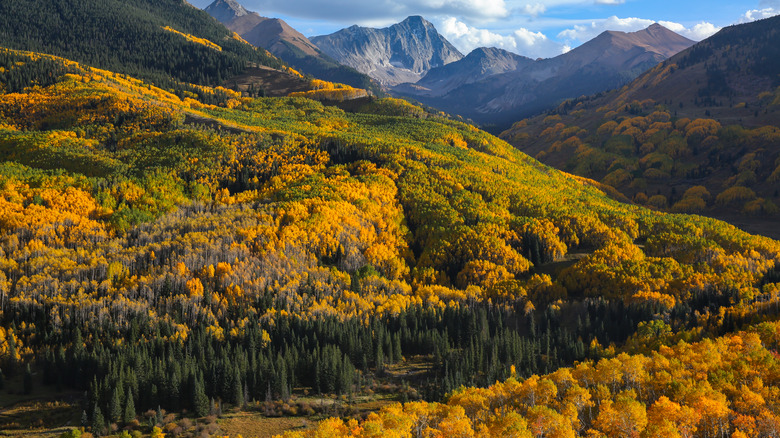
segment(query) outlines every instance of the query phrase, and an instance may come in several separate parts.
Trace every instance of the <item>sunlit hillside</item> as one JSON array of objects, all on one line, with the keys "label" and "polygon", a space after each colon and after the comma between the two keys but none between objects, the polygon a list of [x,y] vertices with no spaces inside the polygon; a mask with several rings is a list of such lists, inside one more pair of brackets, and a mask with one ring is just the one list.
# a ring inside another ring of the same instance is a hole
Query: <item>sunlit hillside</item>
[{"label": "sunlit hillside", "polygon": [[500,136],[545,163],[581,176],[595,179],[616,189],[638,204],[670,212],[706,214],[748,223],[759,232],[775,236],[780,200],[780,95],[779,65],[777,59],[780,17],[729,27],[651,69],[623,88],[598,95],[564,102],[555,111],[518,122]]},{"label": "sunlit hillside", "polygon": [[[414,403],[388,408],[361,424],[364,436],[394,431],[403,436],[420,425],[449,436],[469,428],[504,437],[513,426],[519,435],[548,417],[567,436],[593,429],[592,436],[631,436],[654,427],[702,436],[766,430],[778,393],[773,324],[778,306],[780,243],[743,232],[723,222],[695,216],[666,214],[619,202],[601,191],[598,183],[552,169],[472,126],[435,117],[408,103],[388,99],[368,101],[354,114],[303,97],[247,98],[227,89],[201,87],[184,98],[130,77],[47,56],[4,50],[0,59],[0,79],[19,78],[40,86],[8,88],[0,97],[0,285],[3,379],[12,382],[76,390],[84,396],[72,421],[97,434],[128,429],[147,434],[164,425],[179,434],[199,434],[193,421],[227,409],[253,407],[258,416],[312,416],[316,409],[293,400],[300,395],[336,394],[345,396],[317,414],[352,416],[354,399],[370,396],[368,386],[413,358],[426,365],[422,377],[402,383],[405,400],[447,401],[447,406]],[[610,413],[627,409],[651,419],[626,432]],[[723,357],[723,365],[688,356],[686,348]],[[592,366],[612,369],[615,375],[593,377]],[[622,351],[649,354],[655,364],[651,372],[645,356],[617,355]],[[513,401],[498,409],[502,393]],[[339,95],[349,89],[322,85]],[[340,419],[317,426],[326,431]],[[177,419],[166,422],[162,409]],[[692,408],[702,416],[687,418]]]}]

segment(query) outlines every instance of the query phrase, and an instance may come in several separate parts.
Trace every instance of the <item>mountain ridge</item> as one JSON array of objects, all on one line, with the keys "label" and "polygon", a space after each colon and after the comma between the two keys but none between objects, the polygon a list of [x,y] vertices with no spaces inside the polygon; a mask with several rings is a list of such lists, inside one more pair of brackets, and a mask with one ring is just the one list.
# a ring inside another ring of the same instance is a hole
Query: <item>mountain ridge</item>
[{"label": "mountain ridge", "polygon": [[780,138],[780,60],[780,50],[776,41],[780,38],[780,16],[729,27],[660,63],[621,88],[597,95],[578,98],[563,103],[548,114],[533,117],[515,124],[500,136],[522,150],[552,166],[608,184],[639,203],[674,212],[707,214],[744,224],[755,232],[780,237],[775,227],[767,224],[777,215],[780,201],[780,157],[776,145]]},{"label": "mountain ridge", "polygon": [[411,93],[418,93],[428,96],[441,96],[452,90],[464,85],[470,84],[494,75],[516,70],[522,66],[534,62],[529,58],[501,49],[492,47],[482,47],[473,50],[461,60],[439,67],[433,68],[419,81],[413,84],[406,83],[394,87],[395,91],[403,93],[406,88],[417,88]]},{"label": "mountain ridge", "polygon": [[320,79],[347,84],[359,88],[370,90],[375,94],[381,94],[379,87],[367,76],[347,66],[342,65],[324,53],[305,36],[281,19],[265,17],[256,12],[249,11],[235,0],[216,0],[208,6],[204,10],[232,31],[254,46],[262,47],[304,73],[312,75]]},{"label": "mountain ridge", "polygon": [[[560,100],[591,94],[620,86],[666,58],[670,54],[690,46],[693,42],[655,23],[646,29],[631,33],[612,31],[605,31],[595,38],[568,52],[553,58],[542,59],[520,65],[517,70],[511,70],[468,83],[443,93],[427,93],[423,90],[408,87],[396,88],[400,94],[419,99],[426,104],[473,119],[479,123],[496,123],[500,126],[510,124],[518,119],[555,106]],[[462,60],[449,67],[455,69]]]},{"label": "mountain ridge", "polygon": [[420,16],[410,16],[401,22],[382,29],[362,27],[355,25],[328,35],[312,37],[311,41],[327,54],[342,63],[350,66],[374,78],[384,85],[391,86],[406,82],[415,82],[420,79],[431,69],[462,59],[463,55],[435,29],[434,25]]}]

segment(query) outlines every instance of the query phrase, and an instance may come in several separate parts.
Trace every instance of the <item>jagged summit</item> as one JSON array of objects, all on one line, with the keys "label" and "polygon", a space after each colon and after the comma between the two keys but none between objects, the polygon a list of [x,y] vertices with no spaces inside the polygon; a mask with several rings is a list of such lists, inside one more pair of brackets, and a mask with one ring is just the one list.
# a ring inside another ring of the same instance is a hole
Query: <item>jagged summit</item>
[{"label": "jagged summit", "polygon": [[371,76],[386,85],[391,86],[407,82],[416,82],[430,70],[462,59],[463,55],[435,29],[434,25],[420,16],[410,16],[401,22],[382,29],[353,26],[329,35],[314,37],[310,40],[327,54],[340,62]]},{"label": "jagged summit", "polygon": [[409,16],[400,23],[398,24],[405,24],[411,26],[419,26],[433,28],[433,24],[421,16],[417,15]]},{"label": "jagged summit", "polygon": [[216,0],[204,10],[219,21],[224,23],[232,20],[238,17],[242,17],[250,13],[240,4],[235,0]]}]

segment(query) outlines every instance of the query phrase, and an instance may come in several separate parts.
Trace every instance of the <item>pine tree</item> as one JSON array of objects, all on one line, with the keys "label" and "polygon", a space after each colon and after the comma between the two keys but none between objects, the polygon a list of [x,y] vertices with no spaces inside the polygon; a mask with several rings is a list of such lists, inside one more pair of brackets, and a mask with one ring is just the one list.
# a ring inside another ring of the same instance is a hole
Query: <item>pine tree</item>
[{"label": "pine tree", "polygon": [[203,381],[202,377],[194,379],[193,394],[193,408],[195,415],[199,417],[203,417],[209,414],[210,406],[209,399],[206,394],[204,381]]},{"label": "pine tree", "polygon": [[8,345],[8,360],[6,368],[7,373],[9,377],[13,377],[15,375],[17,366],[17,360],[16,358],[17,354],[16,343],[15,338],[12,333],[7,339]]},{"label": "pine tree", "polygon": [[232,399],[235,404],[239,409],[243,407],[244,403],[244,393],[241,379],[240,372],[238,367],[236,367],[234,372],[233,381],[233,390]]},{"label": "pine tree", "polygon": [[29,362],[26,366],[23,383],[24,391],[25,394],[29,394],[32,392],[33,386],[33,380],[32,373]]},{"label": "pine tree", "polygon": [[376,359],[375,361],[376,371],[378,375],[382,375],[384,371],[384,356],[382,346],[382,342],[378,342],[376,350]]},{"label": "pine tree", "polygon": [[91,427],[93,435],[98,436],[102,435],[104,431],[105,427],[105,420],[103,415],[99,407],[96,404],[93,409]]},{"label": "pine tree", "polygon": [[128,423],[135,419],[136,415],[135,404],[132,392],[128,389],[125,395],[125,403],[122,418],[123,422]]},{"label": "pine tree", "polygon": [[109,406],[109,417],[110,421],[115,422],[121,422],[123,414],[122,403],[123,396],[121,386],[117,385],[112,392],[112,397]]}]

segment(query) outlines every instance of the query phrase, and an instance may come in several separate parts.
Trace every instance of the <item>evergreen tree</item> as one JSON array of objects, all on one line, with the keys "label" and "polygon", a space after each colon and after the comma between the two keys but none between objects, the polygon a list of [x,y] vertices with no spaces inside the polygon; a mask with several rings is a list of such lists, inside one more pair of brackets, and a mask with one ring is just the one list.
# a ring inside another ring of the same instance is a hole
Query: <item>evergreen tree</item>
[{"label": "evergreen tree", "polygon": [[233,383],[233,388],[232,399],[235,404],[239,409],[243,407],[244,403],[244,393],[242,384],[241,377],[238,367],[237,366],[234,372]]},{"label": "evergreen tree", "polygon": [[193,393],[193,410],[197,417],[203,417],[209,414],[210,406],[209,399],[206,394],[205,387],[202,377],[200,378],[194,378]]},{"label": "evergreen tree", "polygon": [[33,385],[33,377],[29,362],[26,366],[23,382],[24,392],[26,394],[32,393]]},{"label": "evergreen tree", "polygon": [[8,359],[6,367],[6,370],[9,377],[13,377],[15,375],[17,366],[17,351],[15,337],[12,335],[7,337],[8,347]]},{"label": "evergreen tree", "polygon": [[132,391],[128,390],[125,394],[125,401],[124,408],[122,416],[122,422],[128,423],[135,419],[136,415],[135,404],[134,398],[132,394]]},{"label": "evergreen tree", "polygon": [[123,397],[121,386],[117,385],[112,392],[112,395],[109,406],[109,413],[108,415],[111,422],[118,422],[122,421],[123,413],[122,405]]},{"label": "evergreen tree", "polygon": [[97,436],[101,436],[104,432],[105,428],[105,420],[102,412],[96,404],[93,408],[92,420],[91,424],[91,428],[93,435]]}]

